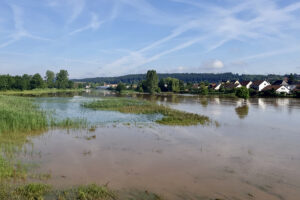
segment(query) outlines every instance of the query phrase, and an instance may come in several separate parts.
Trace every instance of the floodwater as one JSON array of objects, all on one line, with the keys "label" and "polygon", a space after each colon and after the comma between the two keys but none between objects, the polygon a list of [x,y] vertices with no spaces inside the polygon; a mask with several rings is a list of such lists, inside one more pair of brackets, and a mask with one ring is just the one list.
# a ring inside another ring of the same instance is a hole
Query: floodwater
[{"label": "floodwater", "polygon": [[62,97],[41,97],[36,100],[45,109],[55,109],[57,117],[84,117],[97,126],[96,130],[52,130],[40,136],[31,138],[31,143],[24,148],[30,149],[33,153],[24,155],[23,159],[29,162],[37,163],[38,167],[33,170],[37,173],[50,173],[52,177],[44,182],[60,187],[91,183],[108,184],[111,188],[119,190],[127,190],[134,189],[152,191],[170,200],[185,199],[226,199],[296,200],[300,200],[300,99],[283,98],[279,99],[251,99],[246,101],[239,99],[212,97],[208,98],[188,95],[169,95],[163,96],[131,95],[137,98],[143,98],[170,106],[177,109],[206,115],[219,122],[220,126],[192,126],[186,127],[157,125],[154,121],[162,116],[133,115],[107,111],[92,111],[79,106],[83,102],[115,95],[105,91],[93,91],[76,96]]}]

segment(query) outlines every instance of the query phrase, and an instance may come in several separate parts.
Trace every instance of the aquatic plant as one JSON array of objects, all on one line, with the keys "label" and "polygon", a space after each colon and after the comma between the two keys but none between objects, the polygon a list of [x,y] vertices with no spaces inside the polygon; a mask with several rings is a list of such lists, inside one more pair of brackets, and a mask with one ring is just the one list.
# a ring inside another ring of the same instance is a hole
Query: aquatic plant
[{"label": "aquatic plant", "polygon": [[26,132],[46,129],[48,125],[47,119],[47,115],[44,111],[40,110],[36,104],[34,104],[32,98],[26,98],[11,96],[0,96],[0,134],[7,132],[12,132],[21,131]]},{"label": "aquatic plant", "polygon": [[169,107],[163,105],[159,105],[148,101],[134,99],[124,98],[108,98],[106,99],[85,103],[81,106],[97,110],[105,110],[118,111],[123,113],[144,114],[161,114],[165,117],[156,121],[157,123],[167,125],[176,125],[185,126],[201,124],[203,125],[208,124],[212,121],[209,118],[209,117],[197,114],[176,110]]}]

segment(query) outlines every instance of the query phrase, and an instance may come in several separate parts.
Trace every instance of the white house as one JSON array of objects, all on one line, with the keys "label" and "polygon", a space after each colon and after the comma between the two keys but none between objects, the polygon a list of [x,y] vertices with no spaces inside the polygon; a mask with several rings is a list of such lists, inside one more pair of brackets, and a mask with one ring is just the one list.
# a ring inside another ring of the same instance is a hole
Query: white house
[{"label": "white house", "polygon": [[222,84],[223,83],[219,83],[215,85],[217,86],[214,87],[214,90],[219,90]]},{"label": "white house", "polygon": [[273,90],[272,89],[277,93],[280,94],[280,93],[284,93],[289,94],[290,92],[290,91],[286,86],[280,85],[270,85],[266,87],[261,91]]},{"label": "white house", "polygon": [[251,81],[243,81],[241,82],[240,83],[240,84],[248,89],[249,89],[253,82]]},{"label": "white house", "polygon": [[266,81],[262,80],[258,80],[260,81],[255,81],[251,84],[251,88],[255,89],[256,90],[261,91],[266,87],[270,85],[270,83]]}]

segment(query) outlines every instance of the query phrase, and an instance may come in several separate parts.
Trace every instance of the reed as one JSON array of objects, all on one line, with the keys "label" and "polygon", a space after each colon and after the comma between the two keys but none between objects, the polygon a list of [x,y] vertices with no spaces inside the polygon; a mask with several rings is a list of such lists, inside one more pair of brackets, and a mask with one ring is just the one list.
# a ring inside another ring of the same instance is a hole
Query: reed
[{"label": "reed", "polygon": [[185,126],[201,124],[203,125],[208,124],[212,121],[209,118],[209,117],[197,114],[176,110],[166,106],[142,100],[131,99],[127,98],[108,98],[106,99],[85,103],[81,106],[97,110],[105,110],[118,111],[123,113],[144,114],[161,114],[165,117],[156,121],[157,123],[165,125],[174,125]]}]

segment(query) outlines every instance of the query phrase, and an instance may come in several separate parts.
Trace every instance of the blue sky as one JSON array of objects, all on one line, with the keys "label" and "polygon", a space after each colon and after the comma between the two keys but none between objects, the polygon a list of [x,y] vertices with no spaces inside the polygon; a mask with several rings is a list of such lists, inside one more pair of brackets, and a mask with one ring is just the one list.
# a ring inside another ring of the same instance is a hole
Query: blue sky
[{"label": "blue sky", "polygon": [[300,73],[300,1],[283,0],[118,0],[0,0],[0,74],[32,74],[37,72],[43,74],[48,69],[55,71],[63,68],[69,71],[70,77],[75,78],[102,76],[112,76],[136,73],[144,73],[149,69],[155,69],[159,72],[212,72],[216,73],[225,72],[258,74],[276,73],[280,74],[291,73]]}]

